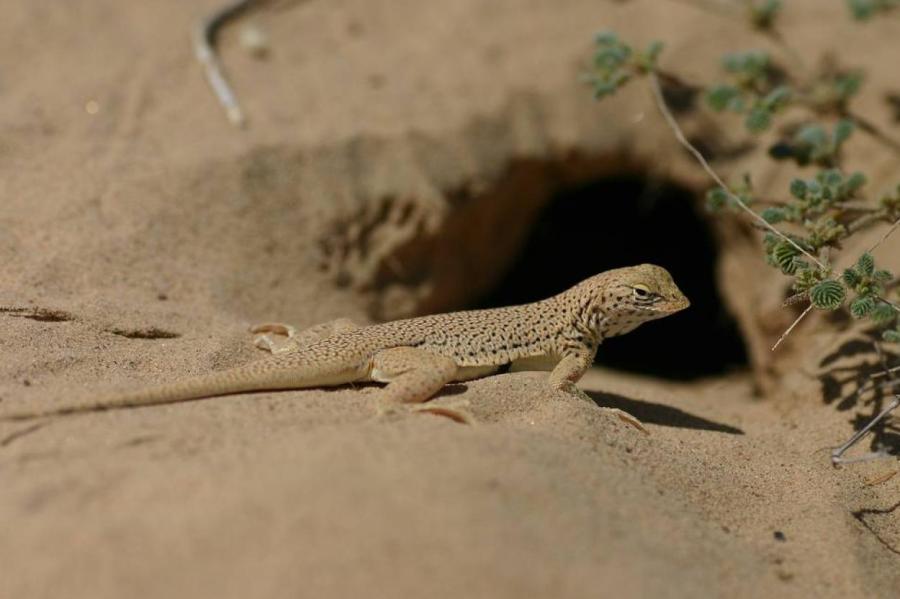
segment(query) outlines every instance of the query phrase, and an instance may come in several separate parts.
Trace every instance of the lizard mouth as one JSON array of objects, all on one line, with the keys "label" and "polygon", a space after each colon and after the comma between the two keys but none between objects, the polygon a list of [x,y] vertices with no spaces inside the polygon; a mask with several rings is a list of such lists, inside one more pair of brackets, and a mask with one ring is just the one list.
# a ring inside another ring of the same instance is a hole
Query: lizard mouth
[{"label": "lizard mouth", "polygon": [[677,312],[686,309],[691,305],[690,301],[687,297],[683,297],[678,300],[672,302],[672,309],[671,307],[672,312]]},{"label": "lizard mouth", "polygon": [[690,301],[685,297],[681,297],[667,302],[661,307],[661,312],[668,314],[673,314],[686,309],[691,305]]}]

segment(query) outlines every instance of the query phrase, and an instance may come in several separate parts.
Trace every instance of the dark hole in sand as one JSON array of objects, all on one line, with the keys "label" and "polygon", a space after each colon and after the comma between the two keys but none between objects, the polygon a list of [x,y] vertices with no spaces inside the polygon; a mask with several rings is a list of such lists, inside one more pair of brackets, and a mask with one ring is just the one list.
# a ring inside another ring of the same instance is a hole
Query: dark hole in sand
[{"label": "dark hole in sand", "polygon": [[662,181],[634,176],[602,179],[558,195],[548,204],[516,261],[494,289],[474,307],[492,307],[525,303],[551,296],[592,275],[611,268],[647,262],[662,265],[671,272],[676,282],[693,303],[688,310],[667,318],[645,324],[627,335],[607,340],[598,351],[597,363],[622,370],[679,380],[688,380],[721,374],[748,365],[745,349],[736,324],[725,308],[716,288],[715,275],[716,245],[692,194],[684,189]]}]

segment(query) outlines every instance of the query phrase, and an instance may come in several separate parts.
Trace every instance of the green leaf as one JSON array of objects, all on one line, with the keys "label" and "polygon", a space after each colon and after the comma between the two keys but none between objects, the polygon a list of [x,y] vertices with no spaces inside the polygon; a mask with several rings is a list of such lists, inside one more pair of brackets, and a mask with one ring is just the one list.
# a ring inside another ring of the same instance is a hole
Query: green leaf
[{"label": "green leaf", "polygon": [[862,296],[855,299],[850,305],[850,312],[853,317],[859,319],[863,318],[871,314],[877,305],[875,299],[870,296]]},{"label": "green leaf", "polygon": [[763,51],[754,50],[744,52],[727,54],[723,59],[723,65],[726,70],[733,73],[744,73],[750,75],[762,74],[768,66],[769,62],[769,57],[767,53]]},{"label": "green leaf", "polygon": [[778,12],[781,8],[781,0],[765,0],[760,4],[755,4],[751,5],[750,17],[753,24],[756,28],[763,30],[771,28]]},{"label": "green leaf", "polygon": [[796,265],[793,259],[800,254],[800,251],[793,245],[785,241],[780,241],[772,247],[771,257],[775,264],[786,274],[793,274],[796,270]]},{"label": "green leaf", "polygon": [[729,197],[725,189],[717,187],[707,191],[706,198],[707,208],[712,211],[716,211],[721,209],[728,203]]},{"label": "green leaf", "polygon": [[853,122],[846,119],[841,119],[835,126],[833,133],[833,138],[836,145],[842,144],[853,132],[855,128]]},{"label": "green leaf", "polygon": [[849,268],[844,271],[842,275],[842,279],[846,286],[850,288],[854,288],[862,282],[862,278],[856,270],[852,268]]},{"label": "green leaf", "polygon": [[803,180],[799,179],[793,179],[790,184],[790,193],[798,199],[805,199],[807,192],[807,185]]},{"label": "green leaf", "polygon": [[625,84],[630,78],[630,75],[626,72],[618,72],[611,77],[610,82],[615,88],[619,88]]},{"label": "green leaf", "polygon": [[848,7],[853,17],[857,20],[862,21],[867,20],[873,16],[877,9],[876,0],[847,0]]},{"label": "green leaf", "polygon": [[876,281],[884,283],[893,279],[893,275],[890,271],[882,269],[878,269],[880,270],[875,270],[872,276]]},{"label": "green leaf", "polygon": [[777,87],[767,94],[761,101],[763,106],[770,111],[774,111],[781,108],[790,100],[792,93],[791,89],[787,86],[782,85]]},{"label": "green leaf", "polygon": [[747,115],[745,121],[745,125],[748,130],[753,133],[759,133],[765,131],[771,125],[771,113],[763,108],[759,107],[754,107]]},{"label": "green leaf", "polygon": [[825,186],[834,187],[841,184],[843,180],[843,176],[840,170],[836,169],[829,169],[819,173],[817,176]]},{"label": "green leaf", "polygon": [[859,70],[855,70],[838,77],[834,82],[834,88],[840,100],[844,102],[857,93],[861,87],[863,79],[863,72]]},{"label": "green leaf", "polygon": [[593,95],[595,99],[599,99],[605,97],[605,96],[614,94],[617,90],[617,88],[614,84],[601,82],[597,81],[594,85]]},{"label": "green leaf", "polygon": [[851,193],[859,189],[866,184],[867,180],[864,174],[860,172],[855,172],[849,176],[845,182],[846,186]]},{"label": "green leaf", "polygon": [[613,31],[603,31],[596,34],[594,40],[595,44],[603,46],[608,45],[615,45],[619,43],[618,35]]},{"label": "green leaf", "polygon": [[806,125],[799,130],[796,135],[797,141],[806,145],[816,147],[827,143],[828,139],[828,136],[824,128],[818,125]]},{"label": "green leaf", "polygon": [[641,62],[644,69],[649,71],[654,69],[659,56],[664,48],[664,43],[658,40],[653,40],[643,54]]},{"label": "green leaf", "polygon": [[886,12],[892,9],[897,8],[900,4],[900,0],[847,0],[847,4],[854,18],[861,21],[867,20],[873,16],[878,12]]},{"label": "green leaf", "polygon": [[843,304],[846,294],[844,287],[839,282],[832,280],[825,280],[812,287],[809,293],[810,299],[813,305],[820,309],[827,310],[836,310]]},{"label": "green leaf", "polygon": [[738,113],[742,113],[745,111],[746,103],[742,95],[736,95],[728,102],[727,109],[733,112]]},{"label": "green leaf", "polygon": [[874,258],[870,253],[866,252],[861,255],[857,263],[856,269],[862,274],[867,276],[871,276],[874,271]]},{"label": "green leaf", "polygon": [[795,274],[805,270],[809,270],[811,267],[809,263],[804,259],[798,256],[793,259],[793,266]]},{"label": "green leaf", "polygon": [[877,304],[870,315],[871,319],[878,324],[887,324],[897,317],[897,313],[891,305],[882,302]]},{"label": "green leaf", "polygon": [[774,207],[770,207],[763,210],[760,215],[765,221],[771,224],[776,224],[785,220],[786,216],[786,211],[782,208]]},{"label": "green leaf", "polygon": [[706,94],[706,100],[708,105],[714,110],[720,112],[728,108],[734,99],[740,95],[740,91],[735,87],[725,84],[722,84],[711,87]]},{"label": "green leaf", "polygon": [[900,331],[894,330],[887,330],[882,333],[882,338],[886,341],[892,343],[900,343]]}]

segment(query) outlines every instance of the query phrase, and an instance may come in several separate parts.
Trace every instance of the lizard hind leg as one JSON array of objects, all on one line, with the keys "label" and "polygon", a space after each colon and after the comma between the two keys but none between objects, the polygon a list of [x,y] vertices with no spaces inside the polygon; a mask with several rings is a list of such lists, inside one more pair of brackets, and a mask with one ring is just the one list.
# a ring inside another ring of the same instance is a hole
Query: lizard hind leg
[{"label": "lizard hind leg", "polygon": [[[249,328],[250,332],[257,336],[254,341],[254,345],[258,348],[276,354],[291,352],[330,337],[359,328],[361,326],[346,318],[342,318],[313,326],[300,332],[292,325],[281,323],[260,323]],[[276,341],[276,337],[284,338]]]},{"label": "lizard hind leg", "polygon": [[447,417],[461,423],[470,424],[475,421],[456,401],[456,405],[425,403],[446,384],[456,379],[459,370],[457,364],[450,358],[420,349],[409,347],[397,347],[380,351],[373,358],[370,376],[373,381],[387,383],[386,387],[379,391],[378,404],[379,414],[383,416],[397,413],[403,407],[415,412],[425,412]]}]

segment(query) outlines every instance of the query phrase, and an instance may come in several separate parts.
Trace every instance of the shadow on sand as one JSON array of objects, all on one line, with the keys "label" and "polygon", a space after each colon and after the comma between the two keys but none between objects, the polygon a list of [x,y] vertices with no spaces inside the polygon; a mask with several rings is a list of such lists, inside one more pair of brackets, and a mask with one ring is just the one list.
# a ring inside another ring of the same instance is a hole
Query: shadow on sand
[{"label": "shadow on sand", "polygon": [[592,391],[586,392],[598,406],[616,408],[627,412],[644,423],[679,428],[711,431],[737,435],[743,435],[744,431],[736,427],[706,419],[667,405],[636,400],[615,394]]},{"label": "shadow on sand", "polygon": [[[859,431],[880,413],[900,390],[900,372],[893,373],[893,377],[885,376],[885,370],[900,365],[900,354],[880,342],[880,330],[872,328],[863,332],[858,336],[844,342],[820,361],[818,378],[822,388],[823,399],[826,404],[835,406],[838,411],[854,411],[850,421],[855,431]],[[869,437],[871,450],[884,450],[892,454],[900,454],[900,415],[896,411],[873,428]]]}]

